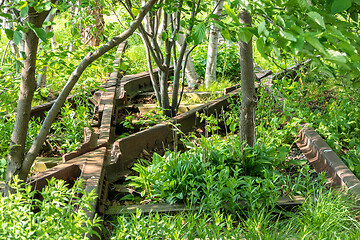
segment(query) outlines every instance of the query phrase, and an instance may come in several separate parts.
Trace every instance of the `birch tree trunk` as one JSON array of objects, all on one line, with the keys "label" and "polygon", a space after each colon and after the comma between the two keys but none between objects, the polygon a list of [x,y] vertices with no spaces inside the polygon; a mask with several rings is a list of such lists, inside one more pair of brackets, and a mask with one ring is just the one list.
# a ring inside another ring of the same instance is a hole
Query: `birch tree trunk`
[{"label": "birch tree trunk", "polygon": [[[241,96],[240,133],[240,137],[241,141],[245,141],[249,146],[253,147],[256,141],[255,136],[255,112],[257,100],[257,96],[255,91],[254,76],[254,72],[252,44],[252,39],[247,43],[241,40],[240,41],[240,54],[241,76]],[[240,24],[241,23],[245,24],[247,27],[251,27],[252,19],[250,15],[246,10],[242,10],[239,15]]]},{"label": "birch tree trunk", "polygon": [[[167,116],[175,116],[177,112],[178,106],[182,95],[179,96],[180,80],[180,73],[182,69],[182,65],[187,45],[186,41],[183,41],[183,44],[180,49],[177,57],[176,52],[175,39],[178,35],[180,31],[181,16],[183,8],[183,0],[173,2],[176,4],[173,8],[163,9],[163,13],[162,15],[160,9],[150,12],[148,30],[146,31],[144,25],[139,28],[143,41],[146,46],[147,56],[148,61],[152,57],[158,67],[159,84],[154,80],[151,65],[148,63],[151,80],[160,106],[163,110],[163,114]],[[172,100],[171,107],[169,102],[168,89],[169,71],[171,60],[173,60],[174,67]],[[201,0],[199,0],[191,8],[191,17],[194,18],[198,11]],[[186,31],[186,37],[188,37],[193,27],[190,23]],[[166,1],[164,6],[170,7],[172,2],[170,1]],[[164,43],[164,52],[163,54],[162,49],[158,43]],[[130,12],[131,3],[128,3],[128,11]],[[159,26],[161,21],[161,26]]]},{"label": "birch tree trunk", "polygon": [[[200,78],[196,71],[191,58],[190,55],[187,59],[186,63],[185,74],[189,89],[195,89],[197,86]],[[181,48],[185,42],[185,39],[183,34],[178,34],[178,39],[176,42],[177,47],[180,52]],[[185,49],[185,57],[189,52],[189,50],[187,46]],[[181,64],[185,64],[185,62],[184,62]]]},{"label": "birch tree trunk", "polygon": [[[219,33],[219,29],[212,22],[210,29],[209,40],[208,49],[207,60],[205,76],[205,87],[209,87],[210,83],[216,81],[216,69],[217,53],[218,43]],[[221,16],[221,15],[223,8],[223,4],[224,0],[217,0],[215,3],[215,7],[214,14]]]}]

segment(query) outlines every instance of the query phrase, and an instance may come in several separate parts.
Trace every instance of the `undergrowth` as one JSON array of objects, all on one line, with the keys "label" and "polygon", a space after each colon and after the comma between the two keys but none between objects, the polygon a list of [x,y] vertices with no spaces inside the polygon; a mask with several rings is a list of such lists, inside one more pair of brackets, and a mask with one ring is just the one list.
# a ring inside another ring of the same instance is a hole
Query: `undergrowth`
[{"label": "undergrowth", "polygon": [[360,124],[358,120],[360,117],[360,95],[358,89],[353,88],[350,82],[331,79],[326,79],[322,76],[312,76],[299,72],[299,81],[293,81],[289,79],[281,79],[274,85],[275,91],[279,92],[285,97],[284,106],[285,113],[290,116],[298,116],[302,123],[308,123],[318,132],[354,173],[360,179],[360,142],[359,138],[360,134]]},{"label": "undergrowth", "polygon": [[[86,239],[95,234],[93,227],[100,227],[101,220],[96,216],[92,220],[85,213],[92,208],[91,204],[96,198],[95,193],[91,192],[87,196],[84,192],[81,180],[77,181],[73,187],[69,188],[64,181],[60,180],[51,179],[48,184],[40,191],[33,191],[31,185],[25,185],[15,178],[12,185],[13,193],[9,193],[9,197],[4,197],[0,196],[0,239],[22,239],[26,240],[31,239]],[[40,195],[42,200],[35,196]]]},{"label": "undergrowth", "polygon": [[[166,202],[170,203],[181,202],[190,207],[197,205],[199,210],[181,213],[173,215],[156,213],[145,215],[138,211],[134,214],[121,215],[111,221],[115,229],[111,234],[112,239],[256,239],[356,239],[360,236],[359,224],[356,217],[359,213],[353,206],[353,200],[342,191],[332,191],[325,186],[325,173],[315,174],[303,160],[288,160],[286,157],[293,144],[298,131],[297,126],[305,120],[301,117],[288,118],[280,113],[290,114],[289,106],[285,109],[265,91],[261,90],[259,103],[263,104],[257,110],[256,118],[257,124],[256,132],[258,139],[254,147],[250,147],[241,142],[237,134],[239,127],[239,107],[237,102],[233,102],[229,112],[210,117],[200,116],[206,123],[206,131],[209,137],[191,135],[181,139],[187,151],[168,151],[162,156],[154,154],[151,164],[142,160],[133,167],[137,175],[128,177],[128,184],[140,193],[141,197],[130,195],[121,200],[141,201],[153,203]],[[304,203],[290,211],[277,207],[276,201],[282,196],[304,196]],[[215,134],[226,125],[225,137]]]}]

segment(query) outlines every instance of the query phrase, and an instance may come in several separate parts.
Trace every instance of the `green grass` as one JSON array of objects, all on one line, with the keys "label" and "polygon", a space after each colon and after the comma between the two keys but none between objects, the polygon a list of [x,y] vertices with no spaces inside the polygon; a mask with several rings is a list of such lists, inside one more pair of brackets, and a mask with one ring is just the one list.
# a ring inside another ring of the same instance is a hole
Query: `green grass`
[{"label": "green grass", "polygon": [[208,92],[215,91],[224,91],[225,88],[235,85],[234,81],[232,81],[228,78],[224,77],[225,78],[220,78],[215,82],[211,82],[207,88],[204,84],[198,87],[199,88],[195,91],[210,91]]},{"label": "green grass", "polygon": [[207,212],[203,211],[185,212],[173,215],[167,214],[152,213],[145,215],[138,211],[136,214],[128,215],[121,215],[112,220],[114,231],[110,234],[112,239],[260,239],[269,239],[267,240],[280,239],[358,239],[360,235],[360,225],[356,218],[360,210],[354,210],[351,200],[341,193],[327,192],[317,191],[312,198],[307,198],[305,202],[295,210],[291,212],[284,212],[277,209],[262,209],[240,212],[237,214],[225,214],[218,211]]}]

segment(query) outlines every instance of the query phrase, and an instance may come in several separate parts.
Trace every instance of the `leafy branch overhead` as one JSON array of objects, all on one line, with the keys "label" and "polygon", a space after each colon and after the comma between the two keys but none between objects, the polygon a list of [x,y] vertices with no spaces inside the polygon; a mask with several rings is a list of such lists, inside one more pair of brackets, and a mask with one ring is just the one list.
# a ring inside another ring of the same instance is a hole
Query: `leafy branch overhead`
[{"label": "leafy branch overhead", "polygon": [[[247,42],[254,36],[256,41],[256,46],[262,57],[269,58],[285,59],[294,56],[299,59],[309,58],[313,60],[313,67],[330,77],[335,77],[338,72],[347,73],[350,79],[352,79],[356,88],[360,83],[356,78],[360,72],[360,39],[358,35],[359,26],[358,22],[360,1],[342,0],[336,0],[323,2],[315,1],[297,0],[287,1],[283,0],[273,1],[266,0],[262,1],[249,1],[248,5],[242,4],[240,0],[236,0],[224,5],[224,11],[229,18],[219,24],[222,28],[221,32],[224,38],[234,41],[240,39]],[[255,19],[255,28],[250,28],[244,27],[239,23],[238,14],[241,8],[246,8]]]},{"label": "leafy branch overhead", "polygon": [[4,18],[7,21],[13,22],[16,24],[15,29],[5,29],[5,33],[8,39],[13,41],[16,45],[20,43],[23,38],[23,34],[28,33],[29,29],[33,30],[37,37],[44,42],[53,37],[54,33],[52,32],[46,32],[44,28],[49,24],[52,24],[46,22],[40,27],[35,26],[34,24],[26,20],[30,9],[32,9],[38,14],[46,11],[50,11],[54,13],[58,8],[58,6],[54,4],[50,1],[41,2],[35,1],[23,1],[15,0],[9,7],[10,12],[15,13],[16,19],[11,14],[7,13],[1,13],[0,16]]}]

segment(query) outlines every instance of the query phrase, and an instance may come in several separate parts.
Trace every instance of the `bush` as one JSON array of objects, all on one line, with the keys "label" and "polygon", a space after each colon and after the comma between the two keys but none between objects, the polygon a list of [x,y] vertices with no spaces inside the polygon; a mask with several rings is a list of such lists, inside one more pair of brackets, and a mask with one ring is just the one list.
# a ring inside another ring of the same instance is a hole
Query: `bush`
[{"label": "bush", "polygon": [[[82,181],[77,181],[73,188],[68,188],[64,181],[60,180],[51,179],[46,187],[40,192],[31,190],[31,185],[25,185],[18,180],[16,178],[11,186],[15,191],[7,197],[0,197],[0,239],[87,239],[94,233],[93,228],[99,227],[100,220],[97,216],[91,221],[86,214],[86,210],[91,210],[91,203],[95,198],[94,191],[86,195],[81,186]],[[35,196],[38,192],[43,199],[42,201],[38,200]]]}]

